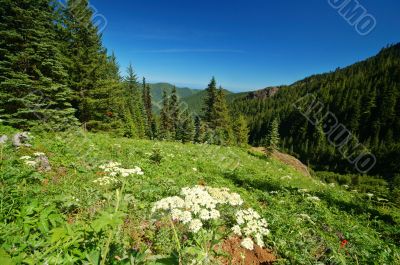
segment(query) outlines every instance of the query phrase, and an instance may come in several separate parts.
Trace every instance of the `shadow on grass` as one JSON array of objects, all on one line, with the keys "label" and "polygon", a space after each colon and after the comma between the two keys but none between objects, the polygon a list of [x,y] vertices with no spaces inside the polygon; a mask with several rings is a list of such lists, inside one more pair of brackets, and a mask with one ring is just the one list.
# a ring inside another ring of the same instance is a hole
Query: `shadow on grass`
[{"label": "shadow on grass", "polygon": [[[370,207],[367,203],[362,201],[358,202],[347,202],[334,197],[329,193],[325,193],[319,192],[315,194],[320,198],[327,202],[330,207],[336,207],[341,210],[350,214],[355,215],[369,214],[371,217],[371,219],[375,219],[380,220],[390,225],[398,225],[398,222],[389,214],[383,213],[375,209]],[[264,179],[259,179],[243,178],[238,175],[238,172],[229,172],[225,173],[225,177],[233,181],[235,185],[240,186],[246,188],[251,188],[266,192],[275,191],[290,191],[292,194],[298,190],[297,188],[289,187],[284,187],[278,182],[272,180],[267,177]]]}]

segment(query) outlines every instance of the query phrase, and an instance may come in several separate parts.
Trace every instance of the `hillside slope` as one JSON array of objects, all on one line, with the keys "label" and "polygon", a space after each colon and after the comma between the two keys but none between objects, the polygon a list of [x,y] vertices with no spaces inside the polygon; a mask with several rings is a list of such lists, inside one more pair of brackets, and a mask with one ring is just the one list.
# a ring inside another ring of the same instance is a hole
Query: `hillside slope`
[{"label": "hillside slope", "polygon": [[[60,264],[82,262],[97,263],[104,253],[104,249],[110,250],[106,264],[117,264],[130,258],[141,264],[157,264],[150,261],[154,255],[169,256],[175,249],[174,233],[167,220],[156,222],[152,221],[151,212],[154,202],[164,197],[177,195],[182,187],[191,187],[198,184],[216,187],[227,187],[240,194],[245,202],[245,206],[254,208],[267,220],[271,234],[264,240],[279,259],[277,264],[315,264],[319,262],[327,264],[400,264],[399,228],[400,211],[390,203],[360,192],[351,192],[348,187],[329,185],[313,178],[305,177],[290,167],[264,155],[238,148],[113,138],[104,134],[90,134],[77,131],[57,134],[36,134],[31,148],[14,149],[9,143],[2,148],[0,179],[0,259],[21,263],[36,264],[46,262],[50,264]],[[145,174],[125,177],[123,186],[100,186],[96,181],[104,176],[99,166],[110,161],[120,162],[124,168],[140,167]],[[35,157],[35,152],[43,152],[49,159],[52,169],[43,173],[24,163],[23,156]],[[0,128],[0,134],[11,133],[9,129]]]},{"label": "hillside slope", "polygon": [[[193,115],[202,115],[202,111],[204,100],[206,95],[206,91],[205,90],[201,90],[201,91],[193,95],[186,97],[182,98],[182,101],[186,103],[189,109]],[[224,92],[228,101],[231,100],[232,102],[232,96],[236,95],[236,94],[224,89]]]},{"label": "hillside slope", "polygon": [[343,172],[354,172],[355,166],[350,163],[334,148],[329,143],[320,127],[314,126],[295,108],[293,104],[306,96],[314,95],[324,109],[324,115],[330,110],[339,122],[346,127],[358,141],[375,155],[377,159],[377,164],[369,173],[384,176],[390,179],[400,172],[399,162],[400,156],[400,43],[384,49],[375,56],[345,68],[328,73],[311,76],[292,85],[280,88],[273,97],[246,97],[235,101],[234,108],[248,117],[251,129],[250,140],[252,144],[259,144],[266,135],[273,119],[280,118],[280,132],[282,140],[282,148],[299,156],[304,163],[309,163],[319,170],[329,170]]},{"label": "hillside slope", "polygon": [[[153,84],[149,84],[151,91],[152,100],[155,102],[160,102],[162,99],[162,95],[164,90],[169,94],[170,94],[174,86],[174,85],[167,83],[151,83]],[[187,88],[189,87],[176,87],[178,97],[181,98],[185,98],[196,94],[200,92],[202,90]]]}]

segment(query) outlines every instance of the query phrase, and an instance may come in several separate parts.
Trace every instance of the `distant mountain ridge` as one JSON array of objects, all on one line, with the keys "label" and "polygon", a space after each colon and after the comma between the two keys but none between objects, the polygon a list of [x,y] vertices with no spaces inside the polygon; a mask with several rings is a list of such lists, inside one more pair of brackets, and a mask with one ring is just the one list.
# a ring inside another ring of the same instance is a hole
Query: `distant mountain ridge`
[{"label": "distant mountain ridge", "polygon": [[[169,94],[171,93],[174,86],[174,85],[169,83],[163,82],[159,82],[161,83],[150,83],[149,85],[151,89],[151,94],[153,102],[158,102],[162,100],[163,91],[165,90]],[[196,94],[200,92],[202,91],[199,89],[194,89],[186,87],[180,87],[176,86],[177,94],[180,99],[182,99]]]}]

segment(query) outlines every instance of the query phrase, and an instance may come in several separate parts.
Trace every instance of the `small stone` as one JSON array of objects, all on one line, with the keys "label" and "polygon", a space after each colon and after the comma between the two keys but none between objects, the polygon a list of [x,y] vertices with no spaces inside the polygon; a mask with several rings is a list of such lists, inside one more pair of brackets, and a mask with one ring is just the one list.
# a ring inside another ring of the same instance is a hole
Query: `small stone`
[{"label": "small stone", "polygon": [[8,136],[6,135],[2,135],[0,138],[0,144],[5,144],[8,140]]},{"label": "small stone", "polygon": [[12,142],[14,147],[20,147],[22,146],[29,147],[33,146],[28,143],[31,139],[28,132],[21,132],[23,133],[18,133],[13,136]]},{"label": "small stone", "polygon": [[37,162],[39,169],[39,170],[44,171],[46,172],[51,170],[51,168],[50,163],[48,159],[45,155],[41,155],[39,156],[34,160]]}]

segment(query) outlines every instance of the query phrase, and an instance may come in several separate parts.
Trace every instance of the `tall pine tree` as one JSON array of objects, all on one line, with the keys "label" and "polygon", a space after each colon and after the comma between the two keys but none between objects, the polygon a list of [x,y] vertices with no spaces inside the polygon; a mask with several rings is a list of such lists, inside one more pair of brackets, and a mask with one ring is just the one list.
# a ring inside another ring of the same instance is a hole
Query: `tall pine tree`
[{"label": "tall pine tree", "polygon": [[163,90],[163,101],[162,99],[163,105],[160,114],[160,123],[159,134],[159,138],[163,140],[167,140],[170,139],[171,135],[171,126],[172,126],[170,117],[170,107],[169,98],[167,93],[166,90]]},{"label": "tall pine tree", "polygon": [[152,99],[151,94],[150,87],[146,82],[145,78],[143,78],[143,82],[142,87],[143,91],[142,93],[143,97],[143,101],[145,113],[146,127],[146,134],[148,138],[152,139],[155,137],[156,125],[155,121],[153,117],[152,106]]},{"label": "tall pine tree", "polygon": [[[97,28],[92,21],[92,12],[89,6],[88,0],[69,0],[63,14],[65,14],[63,23],[65,28],[64,32],[65,46],[65,51],[66,55],[69,59],[69,69],[68,73],[69,86],[74,90],[74,96],[73,105],[78,111],[77,116],[81,122],[85,123],[91,120],[96,120],[100,116],[103,118],[106,113],[93,113],[89,106],[90,97],[99,96],[105,96],[108,92],[104,85],[104,75],[106,70],[107,60],[106,52],[102,45],[101,38]],[[99,90],[93,93],[92,93],[93,90]]]},{"label": "tall pine tree", "polygon": [[141,90],[139,88],[139,84],[137,80],[137,77],[134,72],[132,65],[130,64],[127,69],[127,75],[125,79],[126,91],[126,95],[130,112],[132,119],[134,123],[135,137],[141,138],[145,138],[145,122],[143,101],[142,94]]},{"label": "tall pine tree", "polygon": [[75,110],[70,105],[72,94],[67,82],[68,76],[63,64],[65,58],[61,52],[63,48],[58,40],[57,33],[57,27],[54,7],[48,0],[33,0],[19,1],[3,0],[0,6],[0,118],[7,124],[21,128],[27,128],[31,126],[47,124],[47,129],[58,130],[77,123],[74,117]]},{"label": "tall pine tree", "polygon": [[206,95],[204,99],[203,110],[204,117],[203,120],[208,123],[212,123],[215,117],[213,116],[215,113],[214,109],[215,107],[215,103],[217,96],[217,86],[216,81],[214,77],[213,76],[206,90]]},{"label": "tall pine tree", "polygon": [[238,116],[235,122],[234,123],[234,131],[236,140],[236,144],[240,146],[244,146],[244,145],[248,144],[249,132],[249,130],[246,119],[244,116],[245,115],[238,115]]},{"label": "tall pine tree", "polygon": [[278,148],[280,140],[279,131],[279,121],[276,117],[272,122],[268,133],[266,137],[266,148],[271,150],[275,150]]},{"label": "tall pine tree", "polygon": [[179,108],[179,101],[178,99],[176,87],[174,86],[172,90],[169,102],[169,110],[171,126],[171,134],[176,140],[177,138],[177,131],[179,124],[180,109]]}]

